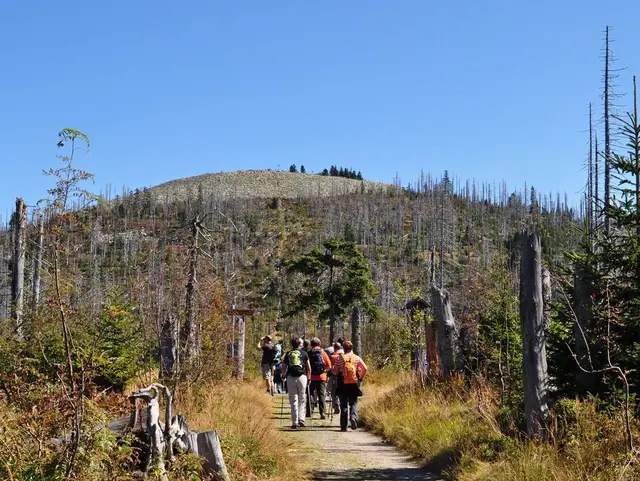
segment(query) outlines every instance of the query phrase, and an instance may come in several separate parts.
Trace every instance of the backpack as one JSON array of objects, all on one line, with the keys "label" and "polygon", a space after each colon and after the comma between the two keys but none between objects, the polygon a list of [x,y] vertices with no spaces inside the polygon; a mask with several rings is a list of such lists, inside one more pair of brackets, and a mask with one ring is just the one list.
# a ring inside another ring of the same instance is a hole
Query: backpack
[{"label": "backpack", "polygon": [[326,366],[324,362],[322,354],[322,350],[318,349],[313,349],[310,353],[309,358],[310,356],[311,372],[314,375],[319,375],[323,374],[326,370]]},{"label": "backpack", "polygon": [[346,384],[357,384],[358,380],[357,371],[354,361],[356,356],[352,354],[348,360],[345,355],[341,353],[342,360],[344,361],[344,365],[342,369],[343,383]]},{"label": "backpack", "polygon": [[303,367],[301,353],[299,349],[295,349],[290,351],[288,355],[288,364],[289,368],[288,372],[296,377],[306,373],[306,369],[304,365]]},{"label": "backpack", "polygon": [[278,363],[279,363],[282,355],[282,347],[280,344],[276,344],[274,347],[274,352],[275,350],[273,362]]}]

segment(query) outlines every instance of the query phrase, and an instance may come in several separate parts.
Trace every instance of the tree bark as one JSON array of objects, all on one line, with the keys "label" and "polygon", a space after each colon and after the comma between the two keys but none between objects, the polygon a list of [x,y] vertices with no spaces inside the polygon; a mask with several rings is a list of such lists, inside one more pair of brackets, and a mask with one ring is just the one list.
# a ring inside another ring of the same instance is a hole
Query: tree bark
[{"label": "tree bark", "polygon": [[450,378],[457,369],[458,356],[458,342],[459,332],[458,327],[452,313],[450,298],[449,294],[446,290],[439,288],[433,283],[431,289],[432,304],[433,308],[440,367],[441,374],[446,379]]},{"label": "tree bark", "polygon": [[195,445],[197,449],[194,453],[203,459],[203,469],[206,474],[212,474],[221,481],[231,481],[225,464],[219,438],[216,431],[208,431],[196,434]]},{"label": "tree bark", "polygon": [[23,339],[24,335],[23,324],[24,286],[25,254],[26,248],[25,237],[26,233],[27,211],[26,206],[21,198],[16,198],[16,208],[14,220],[14,245],[12,269],[12,295],[13,319],[15,323],[16,332],[18,339]]},{"label": "tree bark", "polygon": [[178,369],[178,323],[176,317],[170,314],[165,319],[162,324],[160,338],[160,375],[162,379],[173,379],[177,373]]},{"label": "tree bark", "polygon": [[191,247],[189,253],[189,264],[188,281],[186,285],[185,304],[185,321],[182,327],[181,338],[181,346],[180,363],[186,368],[191,358],[195,356],[196,352],[196,333],[195,310],[195,293],[197,281],[198,251],[199,247],[198,240],[199,236],[200,218],[198,213],[192,223],[191,234]]},{"label": "tree bark", "polygon": [[362,350],[361,326],[360,313],[360,309],[357,307],[353,307],[351,313],[351,335],[353,346],[353,350],[357,355],[361,356],[363,355]]},{"label": "tree bark", "polygon": [[[593,369],[589,353],[588,336],[593,316],[591,294],[593,290],[592,283],[588,271],[584,266],[576,264],[574,278],[574,308],[576,319],[574,326],[574,339],[576,362],[582,367],[588,371]],[[597,380],[594,374],[586,372],[580,368],[576,368],[576,376],[578,393],[583,396],[590,392],[595,388]]]},{"label": "tree bark", "polygon": [[543,434],[545,417],[548,410],[547,404],[548,396],[548,379],[545,340],[544,317],[544,306],[542,282],[541,249],[540,238],[538,234],[523,234],[523,243],[521,257],[520,282],[520,311],[523,345],[523,363],[525,412],[528,435],[533,437]]},{"label": "tree bark", "polygon": [[40,274],[41,274],[44,238],[44,220],[42,216],[40,216],[38,222],[38,235],[36,245],[36,250],[34,264],[34,268],[32,288],[33,298],[33,309],[37,308],[39,301],[40,295],[41,279]]}]

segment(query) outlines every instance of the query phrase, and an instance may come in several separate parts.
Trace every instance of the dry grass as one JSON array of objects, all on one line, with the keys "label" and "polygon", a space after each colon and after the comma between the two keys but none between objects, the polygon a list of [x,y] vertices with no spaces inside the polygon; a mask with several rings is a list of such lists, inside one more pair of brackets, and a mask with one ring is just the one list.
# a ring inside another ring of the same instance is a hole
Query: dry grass
[{"label": "dry grass", "polygon": [[217,430],[220,436],[226,463],[233,479],[238,481],[304,479],[303,467],[290,455],[290,442],[285,439],[277,429],[272,417],[272,398],[261,389],[257,383],[230,382],[198,388],[198,392],[191,392],[177,409],[185,415],[191,428],[200,431]]},{"label": "dry grass", "polygon": [[373,399],[363,406],[363,418],[370,428],[418,458],[428,467],[443,474],[446,478],[462,481],[519,481],[524,480],[547,481],[566,481],[581,480],[604,481],[640,479],[638,460],[625,453],[624,431],[621,419],[608,417],[597,412],[593,403],[568,401],[562,415],[553,415],[550,430],[550,440],[537,443],[518,440],[501,434],[496,427],[497,407],[490,389],[483,386],[468,390],[452,385],[422,388],[415,382],[409,382]]}]

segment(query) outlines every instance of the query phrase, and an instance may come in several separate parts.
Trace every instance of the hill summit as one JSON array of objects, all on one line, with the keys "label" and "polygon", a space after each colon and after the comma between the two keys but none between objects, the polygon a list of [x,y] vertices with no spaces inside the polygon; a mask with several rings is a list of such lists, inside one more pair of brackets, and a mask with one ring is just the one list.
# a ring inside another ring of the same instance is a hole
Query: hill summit
[{"label": "hill summit", "polygon": [[290,199],[316,197],[327,197],[358,193],[368,193],[388,190],[393,188],[392,184],[351,179],[341,177],[287,172],[270,170],[241,170],[232,172],[210,173],[169,181],[150,188],[149,193],[158,201],[180,201],[197,198],[200,194],[204,197],[214,196],[221,198],[279,198]]}]

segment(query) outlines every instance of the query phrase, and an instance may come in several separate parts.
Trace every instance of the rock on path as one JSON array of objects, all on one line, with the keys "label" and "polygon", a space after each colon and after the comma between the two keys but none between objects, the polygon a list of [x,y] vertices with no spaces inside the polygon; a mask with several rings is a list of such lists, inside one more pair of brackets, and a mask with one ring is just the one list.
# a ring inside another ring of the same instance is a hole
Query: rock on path
[{"label": "rock on path", "polygon": [[392,445],[387,443],[383,439],[360,428],[354,431],[340,432],[338,415],[320,421],[317,411],[313,420],[306,419],[306,428],[291,430],[290,411],[287,396],[275,394],[274,399],[274,418],[279,427],[293,443],[296,454],[304,457],[309,467],[313,481],[384,481],[388,480],[411,481],[436,481],[441,478],[422,469],[409,458]]}]

